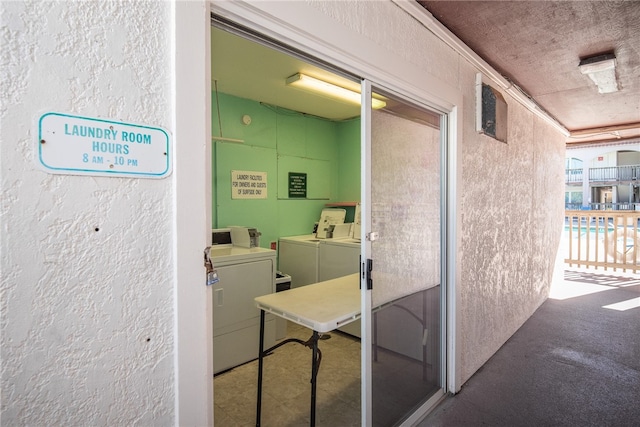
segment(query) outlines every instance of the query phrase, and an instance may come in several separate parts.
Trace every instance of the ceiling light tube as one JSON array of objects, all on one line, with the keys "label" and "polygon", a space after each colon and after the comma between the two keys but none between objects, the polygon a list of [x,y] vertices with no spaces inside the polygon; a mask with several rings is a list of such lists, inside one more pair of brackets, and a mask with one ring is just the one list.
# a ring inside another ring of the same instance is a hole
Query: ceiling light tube
[{"label": "ceiling light tube", "polygon": [[[308,90],[327,97],[335,98],[359,105],[361,100],[361,96],[358,92],[347,89],[301,73],[297,73],[286,79],[286,84],[291,86]],[[376,109],[380,109],[386,106],[386,102],[372,97],[372,108]]]}]

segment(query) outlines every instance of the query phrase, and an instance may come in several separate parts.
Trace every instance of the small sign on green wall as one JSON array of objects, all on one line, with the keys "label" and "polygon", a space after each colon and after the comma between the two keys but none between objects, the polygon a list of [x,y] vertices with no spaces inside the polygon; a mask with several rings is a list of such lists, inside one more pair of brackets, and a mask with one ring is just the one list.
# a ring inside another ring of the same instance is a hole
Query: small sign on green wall
[{"label": "small sign on green wall", "polygon": [[307,198],[307,173],[289,172],[288,177],[289,178],[288,195],[289,198]]},{"label": "small sign on green wall", "polygon": [[231,170],[231,193],[232,199],[267,199],[267,172],[245,171],[241,171]]}]

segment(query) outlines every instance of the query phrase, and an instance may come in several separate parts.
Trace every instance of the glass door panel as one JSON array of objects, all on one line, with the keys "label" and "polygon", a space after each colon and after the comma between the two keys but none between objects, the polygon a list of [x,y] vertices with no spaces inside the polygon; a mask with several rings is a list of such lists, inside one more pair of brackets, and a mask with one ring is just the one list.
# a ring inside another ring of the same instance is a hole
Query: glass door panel
[{"label": "glass door panel", "polygon": [[370,132],[370,232],[376,233],[370,243],[373,282],[368,320],[372,324],[368,338],[361,344],[371,351],[371,406],[373,426],[389,426],[398,424],[442,389],[442,342],[443,326],[441,322],[441,222],[442,200],[440,115],[417,107],[387,95],[385,108],[371,111]]}]

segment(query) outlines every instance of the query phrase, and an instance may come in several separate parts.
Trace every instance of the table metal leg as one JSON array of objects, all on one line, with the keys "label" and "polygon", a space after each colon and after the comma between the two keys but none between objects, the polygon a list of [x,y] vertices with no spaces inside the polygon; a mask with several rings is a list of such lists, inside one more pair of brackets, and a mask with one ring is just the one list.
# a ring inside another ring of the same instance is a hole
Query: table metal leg
[{"label": "table metal leg", "polygon": [[318,358],[318,343],[319,335],[317,331],[313,331],[312,344],[312,366],[311,389],[311,397],[310,420],[310,426],[313,427],[315,426],[316,411],[316,385],[317,375],[319,367]]},{"label": "table metal leg", "polygon": [[262,390],[263,366],[264,350],[263,352],[264,344],[265,316],[265,311],[261,309],[260,314],[260,328],[259,349],[259,353],[258,358],[259,362],[258,371],[257,397],[256,420],[256,427],[259,427],[261,422],[261,412]]},{"label": "table metal leg", "polygon": [[256,427],[261,426],[261,412],[262,390],[264,356],[270,353],[276,349],[290,342],[295,342],[312,349],[311,395],[310,422],[310,426],[315,426],[316,402],[316,390],[317,376],[321,362],[322,354],[318,346],[318,342],[320,338],[320,334],[314,330],[312,337],[305,341],[295,338],[289,338],[264,351],[265,314],[261,309],[260,328],[260,340],[259,345],[258,368],[257,400],[256,415]]}]

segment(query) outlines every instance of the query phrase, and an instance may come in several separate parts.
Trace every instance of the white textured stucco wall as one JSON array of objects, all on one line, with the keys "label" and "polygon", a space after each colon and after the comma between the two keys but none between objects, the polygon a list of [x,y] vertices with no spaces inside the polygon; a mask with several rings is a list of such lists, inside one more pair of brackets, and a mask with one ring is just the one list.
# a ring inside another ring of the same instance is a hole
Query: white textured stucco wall
[{"label": "white textured stucco wall", "polygon": [[[478,135],[466,127],[463,152],[462,219],[459,229],[462,235],[460,299],[459,303],[461,374],[462,378],[468,378],[519,328],[547,297],[554,270],[563,219],[563,183],[564,141],[562,136],[511,99],[507,98],[509,113],[508,143],[504,144],[488,137]],[[473,89],[469,83],[467,92]]]},{"label": "white textured stucco wall", "polygon": [[372,40],[425,72],[425,80],[430,75],[460,90],[463,95],[464,129],[458,152],[458,167],[462,167],[462,180],[458,184],[458,207],[462,219],[458,227],[460,238],[458,253],[460,280],[457,284],[459,297],[457,314],[459,365],[459,379],[464,383],[512,335],[546,298],[554,271],[562,224],[564,177],[564,138],[560,133],[506,94],[505,98],[509,107],[508,143],[504,144],[475,132],[475,68],[419,23],[391,2],[334,2],[312,1],[312,5],[342,24]]},{"label": "white textured stucco wall", "polygon": [[1,314],[0,323],[2,370],[1,420],[3,425],[170,425],[174,423],[173,292],[172,241],[172,178],[157,180],[45,174],[36,167],[36,120],[42,113],[53,111],[164,127],[171,132],[171,5],[167,2],[110,1],[104,2],[15,2],[1,2],[2,71],[1,144]]},{"label": "white textured stucco wall", "polygon": [[[187,301],[182,307],[206,299],[175,285],[176,260],[171,255],[177,241],[191,239],[191,235],[175,234],[173,205],[176,192],[173,179],[153,180],[57,175],[48,175],[35,167],[35,121],[43,112],[57,111],[171,128],[176,119],[171,98],[172,6],[171,2],[58,2],[0,2],[2,49],[0,53],[2,102],[0,106],[1,237],[0,328],[1,359],[1,421],[7,425],[172,425],[176,420],[174,348],[174,294]],[[464,129],[458,153],[463,172],[458,207],[461,211],[459,323],[462,381],[468,379],[544,300],[549,285],[561,226],[564,150],[561,135],[510,99],[509,145],[498,143],[473,132],[475,70],[429,31],[390,1],[333,2],[313,1],[313,7],[417,67],[458,89],[464,96]],[[181,358],[185,368],[178,381],[186,387],[185,400],[207,395],[206,369]],[[198,147],[183,151],[201,176],[203,165],[196,166],[205,138]],[[189,410],[195,419],[206,419],[207,401]],[[206,108],[184,109],[183,115],[208,119]],[[180,330],[189,331],[199,315],[178,320]],[[195,334],[189,344],[205,340]],[[193,200],[185,193],[182,204]]]}]

